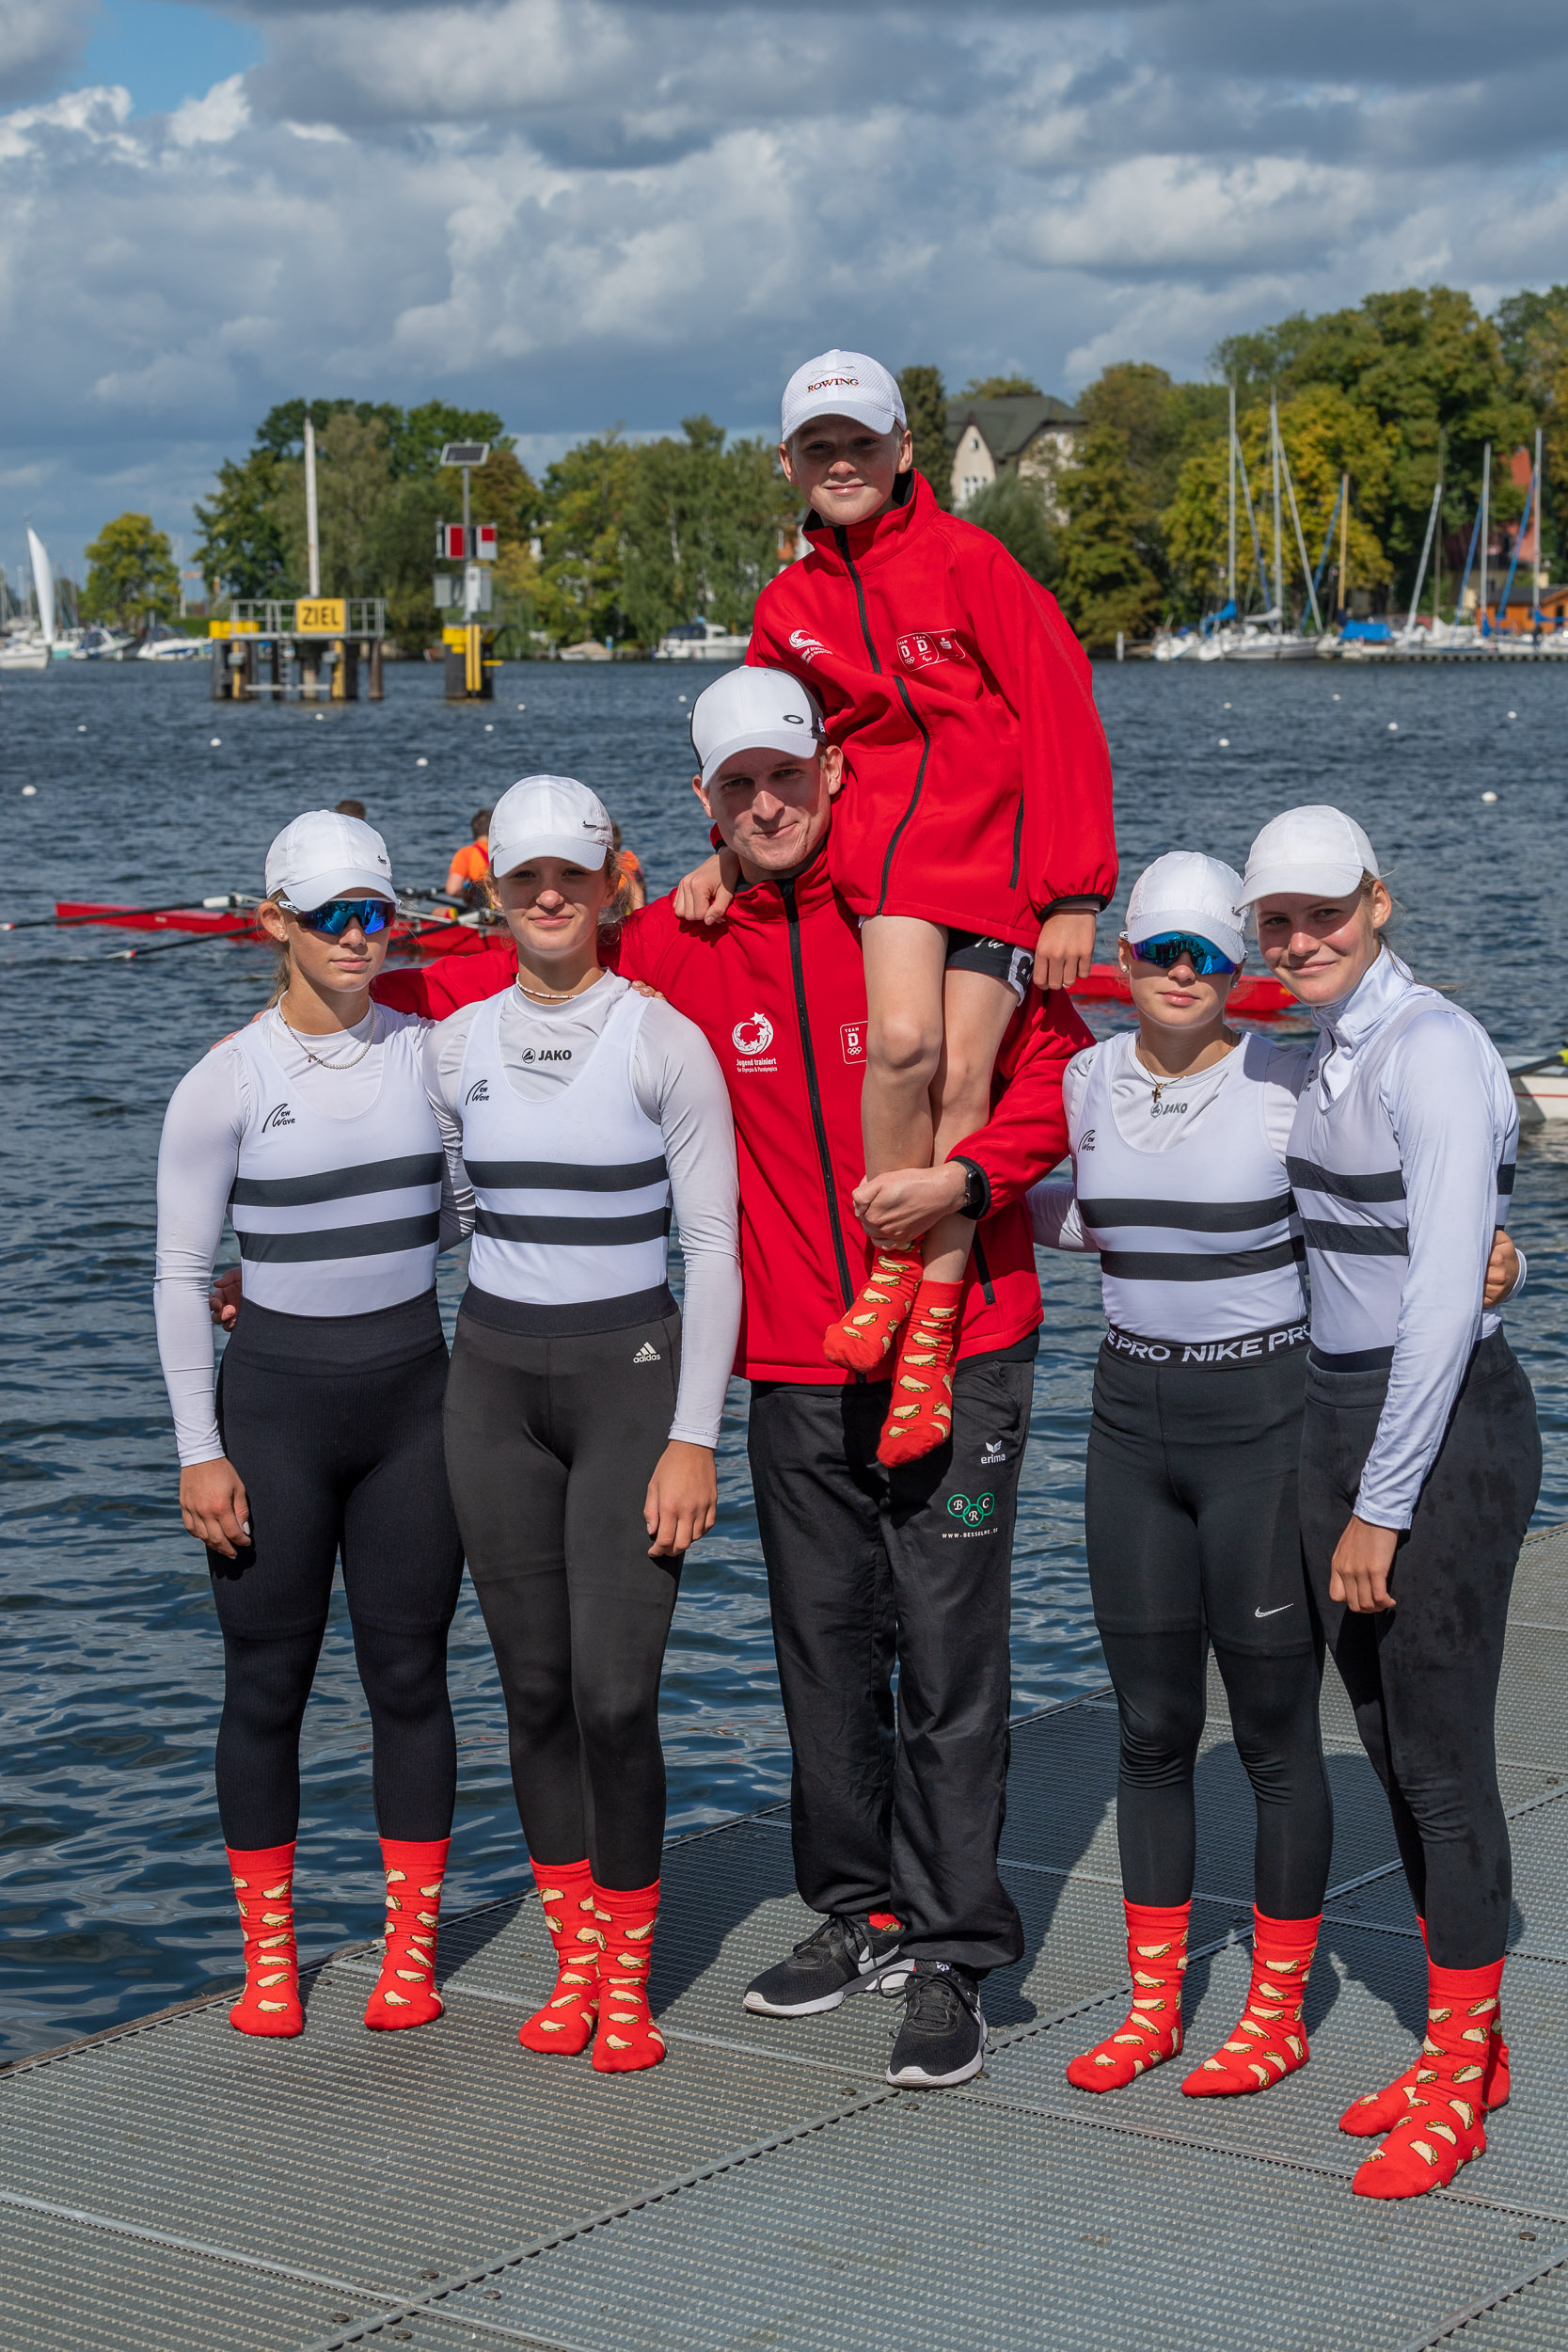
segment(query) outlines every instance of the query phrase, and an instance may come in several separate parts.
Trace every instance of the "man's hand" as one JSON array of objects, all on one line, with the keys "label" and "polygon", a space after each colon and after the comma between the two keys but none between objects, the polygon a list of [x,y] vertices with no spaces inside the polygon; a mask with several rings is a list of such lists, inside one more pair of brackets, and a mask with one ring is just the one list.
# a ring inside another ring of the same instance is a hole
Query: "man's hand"
[{"label": "man's hand", "polygon": [[649,1557],[663,1558],[683,1553],[712,1528],[717,1516],[717,1479],[713,1449],[673,1438],[657,1466],[645,1497],[644,1522],[651,1538]]},{"label": "man's hand", "polygon": [[227,1332],[232,1330],[237,1320],[243,1291],[243,1273],[240,1267],[230,1267],[214,1279],[210,1290],[209,1306],[212,1319]]},{"label": "man's hand", "polygon": [[711,926],[721,920],[731,904],[741,879],[739,863],[734,851],[726,848],[714,854],[682,879],[673,893],[675,912],[679,920]]},{"label": "man's hand", "polygon": [[1330,1597],[1356,1613],[1388,1612],[1397,1605],[1387,1587],[1398,1539],[1398,1531],[1372,1525],[1353,1515],[1336,1549],[1331,1566]]},{"label": "man's hand", "polygon": [[1043,990],[1062,989],[1077,978],[1087,977],[1092,966],[1096,930],[1096,916],[1088,911],[1064,911],[1050,915],[1042,925],[1036,950],[1034,980]]},{"label": "man's hand", "polygon": [[244,1483],[231,1463],[222,1457],[182,1469],[180,1479],[179,1497],[183,1525],[192,1535],[226,1558],[234,1558],[238,1548],[247,1548],[250,1541],[249,1504]]},{"label": "man's hand", "polygon": [[1483,1303],[1486,1308],[1495,1308],[1511,1295],[1519,1269],[1518,1251],[1503,1228],[1496,1231],[1487,1267],[1483,1291]]},{"label": "man's hand", "polygon": [[852,1206],[868,1235],[875,1242],[909,1246],[919,1240],[941,1217],[963,1207],[968,1173],[960,1163],[949,1160],[935,1168],[904,1169],[863,1179],[852,1196]]}]

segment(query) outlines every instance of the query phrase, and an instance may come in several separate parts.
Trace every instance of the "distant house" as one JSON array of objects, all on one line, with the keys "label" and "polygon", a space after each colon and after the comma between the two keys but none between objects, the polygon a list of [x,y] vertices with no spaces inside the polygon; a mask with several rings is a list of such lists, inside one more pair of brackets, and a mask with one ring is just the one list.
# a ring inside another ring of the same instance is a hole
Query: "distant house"
[{"label": "distant house", "polygon": [[948,403],[948,438],[952,449],[951,497],[953,507],[959,510],[983,489],[1001,477],[1012,475],[1046,484],[1048,507],[1061,519],[1059,502],[1051,491],[1060,469],[1071,460],[1077,437],[1087,422],[1058,399],[1044,394],[1022,394],[982,400],[957,399]]}]

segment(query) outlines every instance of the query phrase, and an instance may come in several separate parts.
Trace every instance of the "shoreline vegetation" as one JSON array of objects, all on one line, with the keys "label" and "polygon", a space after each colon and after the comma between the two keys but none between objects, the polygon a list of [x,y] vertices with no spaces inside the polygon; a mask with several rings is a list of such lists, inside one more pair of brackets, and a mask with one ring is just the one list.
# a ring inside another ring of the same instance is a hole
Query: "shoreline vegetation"
[{"label": "shoreline vegetation", "polygon": [[[1568,284],[1509,296],[1487,317],[1465,291],[1438,287],[1370,294],[1350,310],[1292,317],[1219,343],[1205,381],[1180,382],[1149,362],[1109,365],[1073,404],[1081,423],[1056,465],[1030,475],[1005,469],[962,508],[1053,591],[1090,651],[1196,621],[1224,598],[1228,384],[1236,385],[1239,444],[1253,485],[1265,482],[1270,396],[1274,396],[1308,547],[1323,541],[1342,474],[1352,486],[1347,565],[1361,609],[1382,612],[1410,595],[1437,479],[1445,483],[1436,538],[1439,577],[1457,582],[1475,516],[1484,446],[1494,448],[1491,513],[1500,552],[1516,535],[1528,478],[1513,457],[1544,430],[1543,565],[1559,578],[1568,549]],[[495,412],[336,399],[315,401],[323,593],[387,597],[388,637],[409,657],[440,640],[432,590],[436,524],[460,512],[460,479],[438,463],[446,440],[486,439],[493,452],[472,477],[473,519],[499,527],[493,619],[500,656],[547,658],[591,639],[626,659],[649,652],[670,628],[700,616],[744,634],[762,584],[796,553],[800,509],[766,440],[734,439],[705,415],[684,419],[680,434],[633,442],[617,427],[582,439],[533,480]],[[271,408],[245,459],[224,461],[210,498],[197,503],[197,561],[221,597],[289,597],[304,592],[303,400]],[[166,538],[146,516],[121,516],[89,548],[82,617],[116,620],[132,612],[178,623],[178,582]],[[939,368],[922,363],[900,373],[919,464],[945,506],[951,502],[953,414],[963,403],[1039,392],[1026,378],[990,378],[949,398]],[[1272,568],[1271,521],[1259,498],[1259,529]]]}]

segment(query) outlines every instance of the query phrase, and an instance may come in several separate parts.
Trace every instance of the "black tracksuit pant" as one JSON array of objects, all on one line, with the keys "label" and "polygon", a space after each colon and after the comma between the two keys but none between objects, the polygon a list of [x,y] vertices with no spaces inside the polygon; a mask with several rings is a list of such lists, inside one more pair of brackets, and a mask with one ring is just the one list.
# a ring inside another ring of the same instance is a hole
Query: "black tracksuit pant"
[{"label": "black tracksuit pant", "polygon": [[896,1913],[913,1954],[959,1963],[980,1975],[1022,1956],[1022,1924],[996,1869],[1008,1759],[1010,1578],[1017,1487],[1032,1397],[1033,1363],[1001,1355],[960,1361],[955,1376],[952,1443],[892,1472],[875,1455],[891,1392],[887,1381],[836,1387],[753,1383],[749,1444],[784,1704],[793,1749],[792,1829],[798,1889],[813,1911],[842,1914]]}]

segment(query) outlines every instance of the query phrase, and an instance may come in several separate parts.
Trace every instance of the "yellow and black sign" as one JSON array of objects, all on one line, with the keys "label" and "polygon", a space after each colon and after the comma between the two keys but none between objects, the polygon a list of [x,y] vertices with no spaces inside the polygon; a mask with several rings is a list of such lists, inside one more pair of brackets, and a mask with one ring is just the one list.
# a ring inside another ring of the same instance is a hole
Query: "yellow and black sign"
[{"label": "yellow and black sign", "polygon": [[295,606],[294,634],[341,637],[346,631],[346,600],[342,598],[307,598],[297,600]]}]

